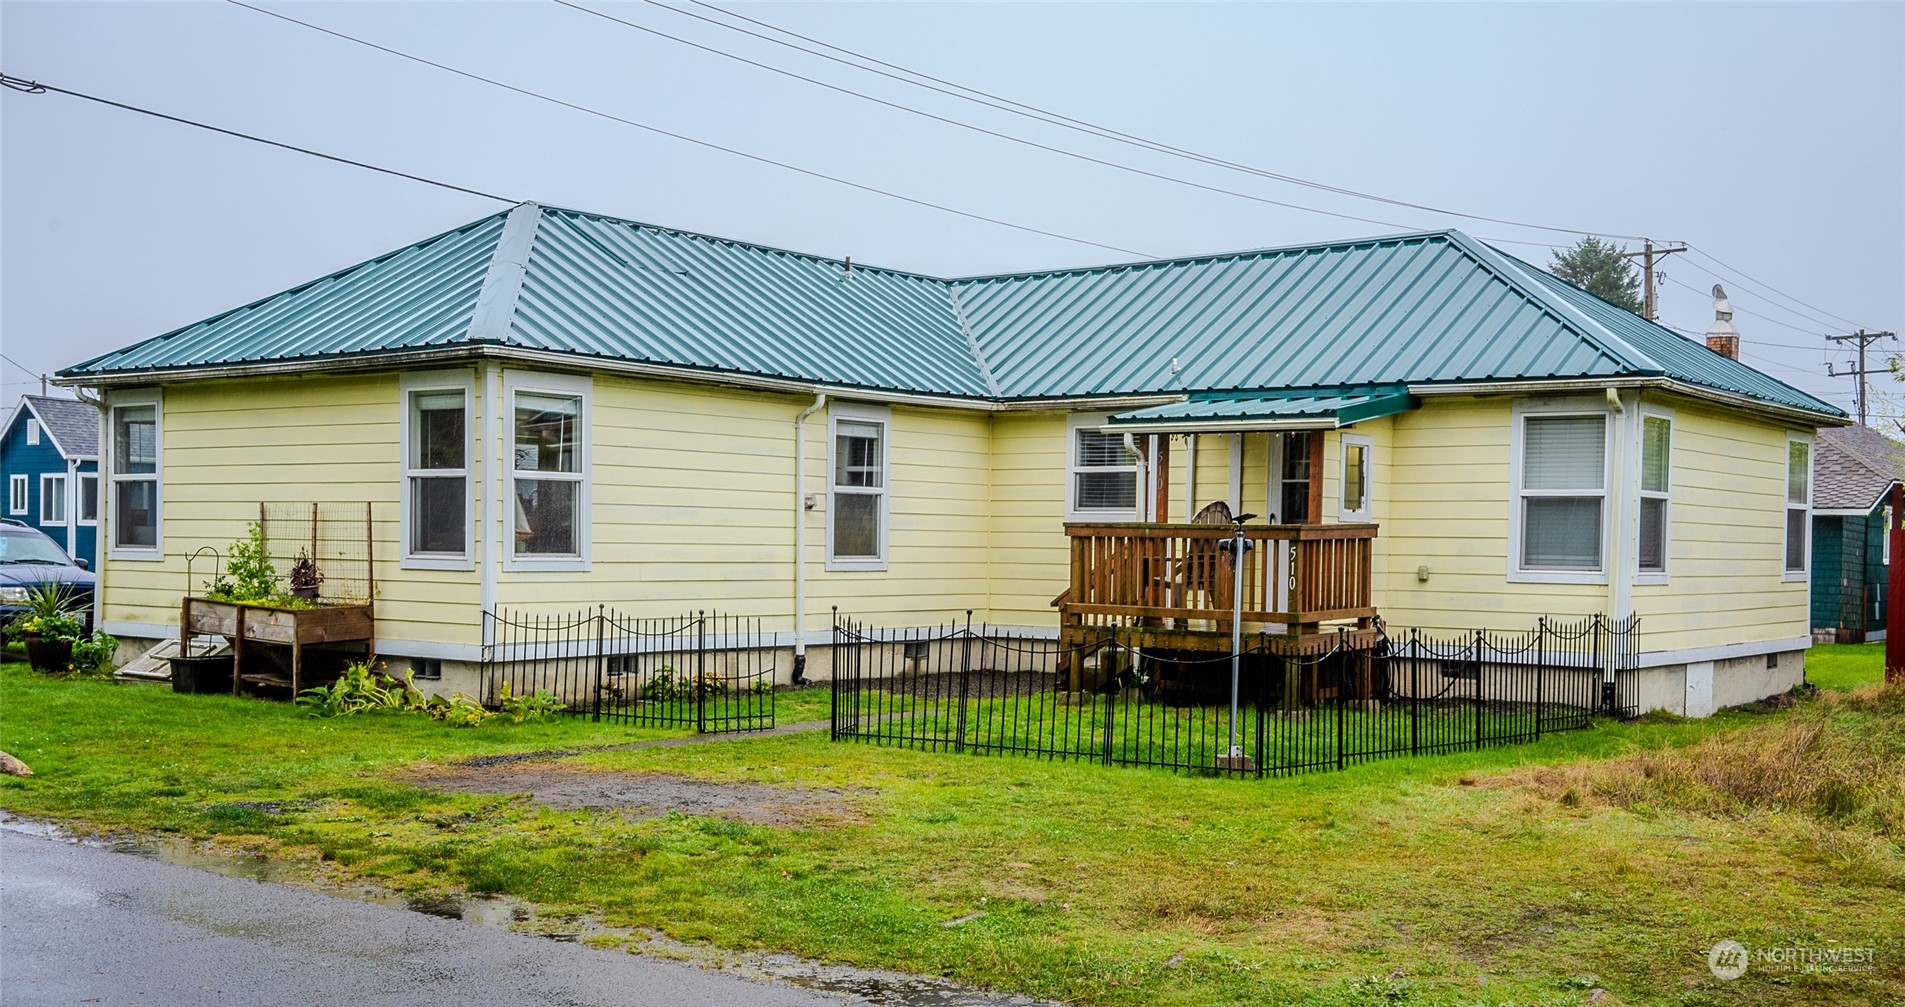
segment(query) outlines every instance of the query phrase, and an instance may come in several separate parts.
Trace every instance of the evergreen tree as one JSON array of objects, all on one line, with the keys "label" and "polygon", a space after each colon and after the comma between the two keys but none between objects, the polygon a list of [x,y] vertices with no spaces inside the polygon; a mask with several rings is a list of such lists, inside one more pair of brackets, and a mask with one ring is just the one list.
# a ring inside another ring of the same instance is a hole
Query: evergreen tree
[{"label": "evergreen tree", "polygon": [[1549,271],[1563,280],[1637,314],[1644,312],[1639,271],[1631,259],[1623,257],[1624,248],[1588,235],[1567,251],[1554,255]]}]

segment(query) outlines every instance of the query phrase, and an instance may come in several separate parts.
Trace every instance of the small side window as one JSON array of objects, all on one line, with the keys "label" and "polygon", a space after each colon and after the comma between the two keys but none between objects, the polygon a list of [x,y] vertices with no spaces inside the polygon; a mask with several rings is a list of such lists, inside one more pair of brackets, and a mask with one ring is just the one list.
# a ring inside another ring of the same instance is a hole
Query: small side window
[{"label": "small side window", "polygon": [[1345,434],[1342,438],[1343,462],[1341,476],[1342,498],[1341,519],[1345,521],[1367,521],[1370,517],[1371,468],[1373,460],[1373,444],[1367,436]]}]

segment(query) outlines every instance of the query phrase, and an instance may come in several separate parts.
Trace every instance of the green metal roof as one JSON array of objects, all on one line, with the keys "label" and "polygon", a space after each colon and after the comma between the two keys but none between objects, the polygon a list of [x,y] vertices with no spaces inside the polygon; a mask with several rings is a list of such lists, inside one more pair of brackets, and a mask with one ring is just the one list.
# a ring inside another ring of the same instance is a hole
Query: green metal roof
[{"label": "green metal roof", "polygon": [[1660,376],[1763,402],[1840,418],[1840,410],[1451,230],[1092,268],[943,280],[607,217],[525,204],[202,322],[65,369],[70,383],[286,361],[311,361],[498,345],[606,361],[634,361],[725,374],[995,401],[1161,394],[1257,394],[1295,388],[1321,395],[1375,387]]},{"label": "green metal roof", "polygon": [[1119,413],[1110,417],[1108,425],[1153,433],[1219,429],[1229,426],[1256,429],[1328,429],[1415,409],[1421,402],[1402,387],[1351,394],[1294,393],[1238,396],[1198,396],[1185,401]]}]

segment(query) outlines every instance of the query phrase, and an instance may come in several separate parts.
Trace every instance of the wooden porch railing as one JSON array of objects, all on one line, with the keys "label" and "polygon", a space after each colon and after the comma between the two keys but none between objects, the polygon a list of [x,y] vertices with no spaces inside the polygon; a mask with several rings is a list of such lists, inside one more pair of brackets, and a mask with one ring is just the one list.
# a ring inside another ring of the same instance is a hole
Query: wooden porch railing
[{"label": "wooden porch railing", "polygon": [[[1234,612],[1235,571],[1227,544],[1234,534],[1231,526],[1146,523],[1070,523],[1065,526],[1071,545],[1070,589],[1056,601],[1065,624],[1119,620],[1220,620],[1227,625]],[[1374,524],[1245,526],[1244,538],[1255,545],[1243,557],[1243,620],[1306,628],[1325,621],[1371,619],[1377,614],[1372,601],[1372,547],[1378,528]]]}]

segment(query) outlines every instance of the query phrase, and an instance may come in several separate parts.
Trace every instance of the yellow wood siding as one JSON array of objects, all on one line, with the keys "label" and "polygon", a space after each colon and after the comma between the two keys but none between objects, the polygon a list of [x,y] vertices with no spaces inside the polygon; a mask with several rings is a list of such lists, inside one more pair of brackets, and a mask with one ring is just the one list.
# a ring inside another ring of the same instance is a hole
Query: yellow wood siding
[{"label": "yellow wood siding", "polygon": [[[760,394],[656,381],[597,376],[592,386],[592,555],[588,572],[503,571],[497,601],[505,606],[576,607],[607,603],[634,615],[657,616],[704,608],[763,617],[776,630],[790,629],[794,591],[794,419],[811,398]],[[829,407],[809,418],[806,429],[807,487],[817,506],[807,511],[808,630],[826,628],[832,607],[882,625],[935,620],[983,604],[987,593],[987,503],[990,491],[988,416],[976,411],[892,407],[889,439],[888,534],[886,571],[827,571]]]},{"label": "yellow wood siding", "polygon": [[1804,577],[1784,582],[1784,500],[1788,428],[1672,396],[1650,395],[1643,401],[1673,410],[1668,583],[1634,588],[1635,608],[1642,613],[1643,646],[1649,650],[1715,646],[1800,637],[1808,634],[1809,585]]},{"label": "yellow wood siding", "polygon": [[[796,504],[794,417],[812,398],[598,374],[591,397],[591,566],[586,572],[498,571],[497,601],[542,610],[612,604],[633,614],[662,615],[703,608],[760,616],[771,631],[792,628]],[[372,502],[380,637],[413,642],[472,645],[480,639],[482,545],[472,533],[477,570],[411,571],[400,567],[401,394],[396,374],[197,382],[165,389],[162,410],[164,560],[101,559],[103,614],[108,622],[171,625],[186,584],[183,556],[204,545],[225,549],[256,516],[259,500]],[[1051,601],[1068,583],[1066,413],[890,407],[887,570],[827,571],[828,421],[837,404],[807,421],[807,511],[808,631],[825,631],[831,606],[880,625],[921,624],[963,614],[1004,624],[1052,626]],[[1438,630],[1527,628],[1541,615],[1574,618],[1607,609],[1608,585],[1525,583],[1508,578],[1514,400],[1507,397],[1430,397],[1420,409],[1323,435],[1322,521],[1340,521],[1343,434],[1372,438],[1371,517],[1377,524],[1375,601],[1390,625]],[[1665,650],[1786,639],[1805,632],[1807,584],[1781,580],[1786,427],[1696,402],[1649,394],[1674,412],[1670,583],[1633,588],[1646,650]],[[1229,497],[1231,435],[1201,435],[1191,500],[1184,499],[1188,440],[1172,440],[1171,517],[1185,521],[1198,506]],[[1269,434],[1244,434],[1241,509],[1268,515]],[[487,389],[479,380],[471,438],[473,526],[479,511]]]},{"label": "yellow wood siding", "polygon": [[[371,502],[377,587],[376,614],[381,636],[437,643],[476,643],[480,589],[474,572],[399,570],[400,437],[398,378],[394,375],[277,378],[193,383],[164,388],[161,417],[163,560],[127,561],[102,550],[102,618],[107,621],[177,626],[179,599],[188,590],[185,555],[207,545],[224,554],[258,517],[260,501]],[[193,564],[193,592],[212,576],[212,561],[203,558]],[[471,457],[479,457],[472,430]]]},{"label": "yellow wood siding", "polygon": [[1064,413],[996,413],[991,420],[992,466],[990,538],[990,604],[994,621],[1016,625],[1055,626],[1057,617],[1049,602],[1067,587],[1069,578],[1069,546],[1064,533],[1067,469],[1066,449],[1067,421]]}]

